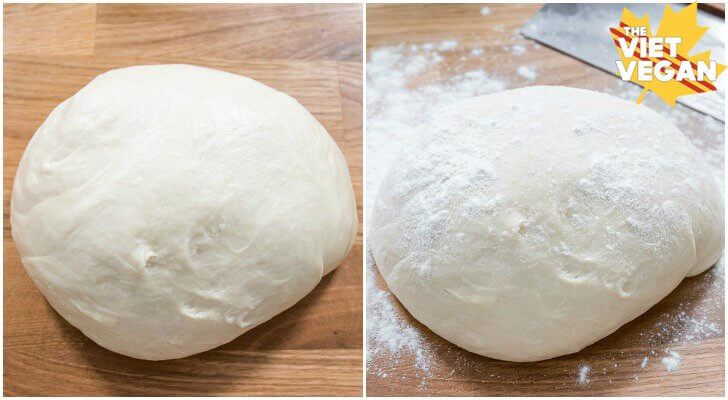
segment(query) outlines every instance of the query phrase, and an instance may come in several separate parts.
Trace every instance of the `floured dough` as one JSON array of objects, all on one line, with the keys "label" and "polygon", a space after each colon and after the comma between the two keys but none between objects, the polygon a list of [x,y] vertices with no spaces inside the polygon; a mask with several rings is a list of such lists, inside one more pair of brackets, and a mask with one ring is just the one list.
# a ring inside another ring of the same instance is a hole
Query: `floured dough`
[{"label": "floured dough", "polygon": [[437,118],[416,147],[405,150],[389,169],[378,192],[368,238],[374,258],[389,287],[412,315],[442,337],[472,352],[503,360],[533,362],[575,352],[602,338],[639,315],[670,293],[684,277],[699,274],[714,264],[722,253],[724,238],[724,216],[722,195],[705,162],[687,138],[664,118],[645,107],[597,92],[561,87],[529,87],[470,99],[454,105]]},{"label": "floured dough", "polygon": [[324,128],[293,98],[250,79],[230,73],[187,65],[140,66],[108,71],[55,108],[35,134],[24,153],[15,178],[11,206],[12,232],[27,272],[54,308],[68,321],[101,346],[132,357],[155,360],[183,357],[222,345],[295,304],[344,259],[353,244],[357,221],[354,197],[345,158]]}]

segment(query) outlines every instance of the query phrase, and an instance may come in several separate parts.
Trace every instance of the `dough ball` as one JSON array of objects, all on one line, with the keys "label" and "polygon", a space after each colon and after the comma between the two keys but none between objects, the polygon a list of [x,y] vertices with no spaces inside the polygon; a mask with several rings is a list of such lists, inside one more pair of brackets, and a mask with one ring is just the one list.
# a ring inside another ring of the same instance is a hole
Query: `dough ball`
[{"label": "dough ball", "polygon": [[406,149],[389,169],[378,192],[369,236],[374,258],[388,286],[412,315],[439,335],[465,349],[488,357],[512,361],[536,361],[573,353],[606,336],[644,312],[672,291],[684,277],[700,273],[717,262],[724,244],[724,216],[722,196],[716,182],[697,150],[677,128],[648,108],[598,92],[562,87],[528,87],[461,101],[438,116],[415,148]]},{"label": "dough ball", "polygon": [[154,65],[119,69],[106,72],[54,109],[34,135],[24,153],[15,178],[11,207],[12,232],[27,272],[52,306],[69,322],[104,348],[136,358],[156,360],[184,357],[224,344],[286,309],[310,292],[323,276],[341,263],[353,244],[357,221],[354,196],[345,159],[325,129],[295,99],[253,80],[235,74],[187,65]]}]

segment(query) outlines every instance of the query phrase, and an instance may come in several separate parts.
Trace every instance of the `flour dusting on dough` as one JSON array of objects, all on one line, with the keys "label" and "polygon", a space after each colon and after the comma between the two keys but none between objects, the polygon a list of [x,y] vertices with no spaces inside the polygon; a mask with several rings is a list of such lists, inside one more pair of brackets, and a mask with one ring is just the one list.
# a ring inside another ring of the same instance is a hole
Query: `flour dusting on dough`
[{"label": "flour dusting on dough", "polygon": [[[367,66],[367,139],[366,146],[367,178],[367,206],[372,204],[383,174],[401,149],[413,142],[421,128],[439,108],[439,104],[446,104],[457,100],[525,85],[522,81],[511,84],[502,77],[509,73],[490,62],[496,60],[488,51],[488,43],[472,47],[468,54],[483,60],[478,67],[469,62],[455,67],[456,74],[441,74],[440,69],[444,59],[433,44],[384,47],[372,49]],[[473,362],[468,353],[441,341],[425,339],[431,332],[414,322],[382,283],[375,265],[367,251],[367,364],[370,371],[382,377],[408,382],[414,380],[426,385],[435,370],[446,369],[450,376],[473,374],[483,377],[483,381],[499,378],[497,373],[488,370],[487,363]],[[714,311],[722,306],[724,297],[724,267],[722,258],[715,267],[693,279],[695,287],[704,295],[690,302],[667,309],[655,319],[654,327],[639,333],[655,347],[672,343],[679,346],[691,346],[703,340],[722,335],[723,329]],[[673,108],[648,93],[644,103],[668,119],[686,134],[712,167],[719,183],[723,185],[724,140],[724,124],[710,117],[695,117],[692,111],[679,105]],[[639,95],[640,87],[616,80],[612,86],[592,88],[632,101]],[[413,378],[376,370],[384,365],[404,367],[417,354],[421,355]],[[514,55],[521,54],[521,47],[541,49],[539,45],[523,40],[511,49]],[[635,368],[646,367],[649,353],[635,355]],[[399,327],[388,331],[392,336],[369,334],[373,331],[382,331],[386,323]],[[384,361],[395,354],[396,358],[390,363]]]}]

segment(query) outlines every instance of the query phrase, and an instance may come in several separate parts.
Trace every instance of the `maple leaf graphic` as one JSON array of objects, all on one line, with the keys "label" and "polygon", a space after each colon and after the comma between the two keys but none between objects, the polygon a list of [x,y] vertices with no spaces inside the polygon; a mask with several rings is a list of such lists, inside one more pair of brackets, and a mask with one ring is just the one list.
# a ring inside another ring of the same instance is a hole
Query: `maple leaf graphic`
[{"label": "maple leaf graphic", "polygon": [[[666,47],[662,57],[642,58],[638,49],[630,58],[625,56],[618,41],[619,37],[627,39],[635,37],[626,31],[625,27],[647,27],[647,38],[652,37],[648,14],[638,19],[629,9],[624,8],[619,27],[610,29],[614,42],[617,47],[622,62],[627,66],[631,61],[650,60],[654,66],[659,60],[666,60],[671,62],[671,68],[676,74],[681,62],[689,60],[692,64],[693,72],[697,75],[697,61],[703,61],[707,64],[710,60],[710,51],[690,56],[689,52],[709,28],[697,26],[697,3],[693,3],[676,13],[667,5],[655,37],[679,37],[683,40],[677,46],[677,57],[671,57]],[[673,107],[678,97],[688,95],[710,92],[717,90],[713,82],[706,78],[702,81],[694,80],[671,80],[664,82],[654,79],[650,81],[637,81],[638,72],[635,67],[629,80],[645,88],[636,101],[640,103],[649,89]],[[717,78],[727,67],[717,62]]]}]

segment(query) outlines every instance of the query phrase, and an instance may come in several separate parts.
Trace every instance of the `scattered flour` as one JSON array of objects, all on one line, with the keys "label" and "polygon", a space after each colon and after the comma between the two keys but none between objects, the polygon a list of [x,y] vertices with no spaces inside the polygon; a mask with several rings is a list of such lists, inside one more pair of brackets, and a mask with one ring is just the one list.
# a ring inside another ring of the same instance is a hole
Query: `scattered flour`
[{"label": "scattered flour", "polygon": [[[473,69],[462,72],[450,78],[439,78],[433,82],[410,87],[413,80],[436,71],[443,58],[433,50],[446,51],[456,49],[457,41],[446,41],[437,45],[429,43],[416,47],[401,45],[372,49],[367,65],[367,150],[366,201],[370,204],[374,199],[380,182],[388,166],[403,148],[414,140],[433,114],[443,105],[462,99],[504,90],[507,86],[504,81],[488,74],[482,69]],[[419,378],[424,379],[429,376],[434,348],[423,339],[422,333],[403,318],[396,305],[397,301],[387,289],[378,284],[376,267],[369,252],[367,252],[366,288],[367,292],[367,361],[370,371],[382,378],[394,376],[370,364],[374,358],[385,357],[397,364],[404,355],[409,359],[413,358]],[[471,54],[482,55],[484,50],[480,49]]]},{"label": "scattered flour", "polygon": [[722,327],[713,321],[709,320],[707,316],[700,316],[690,315],[684,310],[685,306],[681,302],[677,312],[671,315],[666,313],[662,315],[672,323],[667,324],[660,322],[655,324],[653,332],[649,338],[650,342],[657,344],[664,342],[668,342],[685,345],[690,342],[717,337],[722,333]]},{"label": "scattered flour", "polygon": [[681,364],[682,360],[680,356],[677,352],[667,349],[666,352],[670,355],[662,358],[662,362],[666,368],[667,371],[672,372],[678,371]]},{"label": "scattered flour", "polygon": [[480,10],[480,14],[484,16],[489,15],[491,12],[490,8],[486,6],[483,6]]},{"label": "scattered flour", "polygon": [[454,50],[457,46],[458,41],[452,40],[448,40],[440,43],[439,48],[439,50],[444,51],[450,51]]},{"label": "scattered flour", "polygon": [[579,369],[579,373],[578,382],[581,384],[585,384],[590,382],[588,375],[591,369],[591,367],[587,365],[581,365]]},{"label": "scattered flour", "polygon": [[532,67],[522,65],[517,68],[517,73],[528,80],[532,80],[536,78],[537,74],[536,70]]},{"label": "scattered flour", "polygon": [[520,45],[515,45],[510,48],[511,53],[515,55],[519,55],[524,53],[526,52],[526,48],[524,46]]},{"label": "scattered flour", "polygon": [[[396,362],[401,355],[407,354],[414,355],[416,367],[425,373],[429,372],[429,353],[424,351],[425,345],[423,338],[419,330],[402,320],[395,307],[396,301],[391,293],[382,289],[376,284],[374,267],[369,266],[367,270],[367,293],[368,297],[367,310],[367,340],[377,346],[368,347],[367,360],[368,364],[373,357],[383,354]],[[387,373],[379,371],[381,377],[386,377]],[[367,260],[371,261],[372,257],[368,255]]]},{"label": "scattered flour", "polygon": [[441,60],[430,50],[436,46],[428,44],[419,47],[425,51],[413,53],[404,45],[378,48],[372,50],[367,65],[367,192],[367,202],[373,202],[377,189],[386,169],[402,148],[416,138],[421,129],[442,106],[463,99],[505,90],[506,83],[479,68],[464,71],[450,78],[439,78],[433,82],[421,84],[417,87],[410,87],[412,81],[424,75],[429,76],[436,72]]},{"label": "scattered flour", "polygon": [[644,357],[640,365],[641,368],[645,368],[648,365],[649,359],[648,357]]}]

